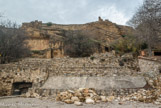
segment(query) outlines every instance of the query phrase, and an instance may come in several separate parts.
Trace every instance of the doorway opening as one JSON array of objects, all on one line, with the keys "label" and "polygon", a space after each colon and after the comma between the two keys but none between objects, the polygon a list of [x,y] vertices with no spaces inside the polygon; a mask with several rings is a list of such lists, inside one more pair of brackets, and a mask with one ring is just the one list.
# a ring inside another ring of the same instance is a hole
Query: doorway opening
[{"label": "doorway opening", "polygon": [[105,51],[108,52],[110,51],[108,47],[105,47]]},{"label": "doorway opening", "polygon": [[161,52],[154,52],[154,56],[161,56]]},{"label": "doorway opening", "polygon": [[13,83],[12,88],[12,95],[19,95],[24,94],[28,92],[28,89],[32,87],[32,83],[30,82],[15,82],[17,83]]}]

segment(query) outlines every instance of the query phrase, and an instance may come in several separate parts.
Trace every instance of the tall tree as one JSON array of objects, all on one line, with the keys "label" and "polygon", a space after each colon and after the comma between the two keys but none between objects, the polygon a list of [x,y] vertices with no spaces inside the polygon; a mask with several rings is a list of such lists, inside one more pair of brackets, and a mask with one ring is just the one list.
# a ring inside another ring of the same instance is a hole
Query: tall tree
[{"label": "tall tree", "polygon": [[155,45],[156,43],[160,42],[160,38],[159,37],[161,34],[161,0],[144,0],[144,2],[142,6],[138,8],[137,12],[135,14],[132,18],[128,23],[128,24],[132,26],[136,29],[136,33],[137,33],[139,39],[140,39],[146,43],[147,43],[148,47],[148,53],[150,57],[152,54],[152,49]]},{"label": "tall tree", "polygon": [[17,59],[27,56],[29,54],[29,50],[26,44],[26,41],[25,41],[27,37],[25,34],[25,32],[18,27],[15,23],[11,23],[9,20],[8,23],[4,23],[0,25],[0,57],[1,55],[0,59],[0,63],[6,63],[11,61]]}]

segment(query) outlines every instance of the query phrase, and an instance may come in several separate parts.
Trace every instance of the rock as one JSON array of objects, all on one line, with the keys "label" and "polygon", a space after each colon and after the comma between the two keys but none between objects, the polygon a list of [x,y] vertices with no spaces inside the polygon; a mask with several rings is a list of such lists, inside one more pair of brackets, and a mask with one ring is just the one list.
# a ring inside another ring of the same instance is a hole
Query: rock
[{"label": "rock", "polygon": [[96,100],[96,103],[100,103],[101,101],[100,100]]},{"label": "rock", "polygon": [[36,98],[40,98],[39,94],[35,93],[33,93],[33,97]]},{"label": "rock", "polygon": [[63,96],[68,94],[68,92],[61,92],[60,95]]},{"label": "rock", "polygon": [[86,104],[94,104],[95,102],[93,99],[89,98],[86,99]]},{"label": "rock", "polygon": [[124,103],[123,102],[119,102],[119,105],[123,105]]},{"label": "rock", "polygon": [[112,102],[115,98],[114,96],[110,96],[106,98],[108,102]]},{"label": "rock", "polygon": [[71,99],[73,102],[78,101],[80,101],[78,97],[72,97]]},{"label": "rock", "polygon": [[27,92],[26,95],[27,99],[28,98],[31,96],[30,92]]},{"label": "rock", "polygon": [[86,88],[79,88],[78,90],[81,92]]},{"label": "rock", "polygon": [[82,106],[84,104],[82,102],[76,101],[73,103],[78,106]]},{"label": "rock", "polygon": [[106,96],[100,96],[101,98],[102,103],[103,102],[107,102]]},{"label": "rock", "polygon": [[75,92],[71,90],[68,90],[69,93],[73,93],[74,95]]},{"label": "rock", "polygon": [[72,100],[68,99],[63,101],[68,104],[73,104],[74,102]]}]

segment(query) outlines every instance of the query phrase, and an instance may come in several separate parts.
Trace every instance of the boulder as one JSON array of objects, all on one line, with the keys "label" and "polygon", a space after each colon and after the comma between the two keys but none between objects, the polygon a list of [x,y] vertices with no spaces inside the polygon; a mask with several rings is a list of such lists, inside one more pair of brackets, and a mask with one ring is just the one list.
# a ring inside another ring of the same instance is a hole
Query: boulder
[{"label": "boulder", "polygon": [[84,104],[82,102],[76,101],[73,103],[78,106],[82,106]]},{"label": "boulder", "polygon": [[73,102],[78,101],[80,101],[78,97],[72,97],[71,99]]},{"label": "boulder", "polygon": [[87,103],[85,104],[95,104],[95,101],[93,99],[89,98],[87,98],[85,102]]},{"label": "boulder", "polygon": [[74,102],[72,100],[68,99],[63,101],[68,104],[73,104]]},{"label": "boulder", "polygon": [[102,103],[103,102],[107,102],[106,96],[100,96],[101,98]]}]

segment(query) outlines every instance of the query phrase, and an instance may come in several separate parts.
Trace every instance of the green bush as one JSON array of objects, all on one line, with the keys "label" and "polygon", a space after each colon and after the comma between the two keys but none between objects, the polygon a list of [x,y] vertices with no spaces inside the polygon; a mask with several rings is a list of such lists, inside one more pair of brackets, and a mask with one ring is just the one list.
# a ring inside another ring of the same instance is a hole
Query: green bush
[{"label": "green bush", "polygon": [[48,26],[52,26],[52,22],[48,22],[47,25]]},{"label": "green bush", "polygon": [[93,60],[96,58],[93,56],[91,56],[90,59]]},{"label": "green bush", "polygon": [[140,49],[140,44],[138,43],[134,37],[130,36],[126,36],[126,37],[121,39],[117,41],[112,44],[112,47],[116,52],[117,53],[121,55],[125,54],[126,53],[131,53],[132,52],[134,54],[139,54],[139,52],[141,48]]}]

